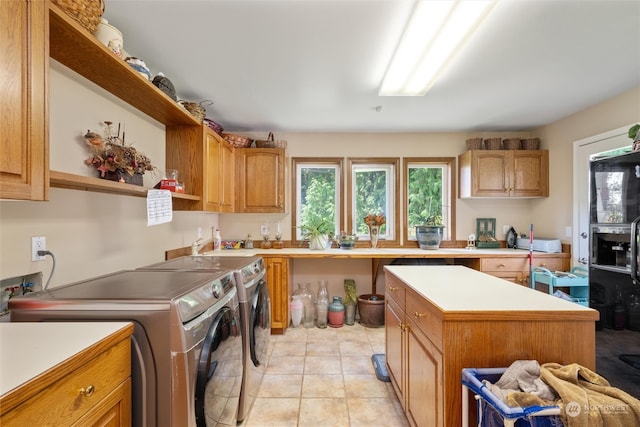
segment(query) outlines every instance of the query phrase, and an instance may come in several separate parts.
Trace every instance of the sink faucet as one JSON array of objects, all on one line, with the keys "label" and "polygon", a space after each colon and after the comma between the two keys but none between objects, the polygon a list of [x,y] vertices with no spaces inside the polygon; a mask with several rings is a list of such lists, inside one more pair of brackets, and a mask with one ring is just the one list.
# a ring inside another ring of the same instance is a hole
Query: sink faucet
[{"label": "sink faucet", "polygon": [[192,248],[191,255],[194,256],[198,255],[199,253],[203,248],[214,240],[214,227],[212,227],[211,230],[211,236],[207,239],[203,241],[202,237],[193,242],[191,246]]}]

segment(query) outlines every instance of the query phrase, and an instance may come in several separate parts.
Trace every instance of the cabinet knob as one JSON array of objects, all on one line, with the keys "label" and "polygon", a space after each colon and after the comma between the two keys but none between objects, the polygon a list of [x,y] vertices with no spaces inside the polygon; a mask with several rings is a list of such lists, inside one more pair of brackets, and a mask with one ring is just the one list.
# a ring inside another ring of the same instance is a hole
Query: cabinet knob
[{"label": "cabinet knob", "polygon": [[416,312],[415,311],[414,316],[416,319],[421,318],[426,316],[426,313],[422,313]]},{"label": "cabinet knob", "polygon": [[506,267],[505,266],[505,265],[506,264],[502,263],[497,267],[502,268]]},{"label": "cabinet knob", "polygon": [[400,289],[397,287],[389,287],[390,292],[391,291],[396,291]]},{"label": "cabinet knob", "polygon": [[95,389],[94,385],[91,384],[86,387],[87,388],[84,387],[80,389],[80,394],[86,397],[89,397],[94,394],[95,390]]}]

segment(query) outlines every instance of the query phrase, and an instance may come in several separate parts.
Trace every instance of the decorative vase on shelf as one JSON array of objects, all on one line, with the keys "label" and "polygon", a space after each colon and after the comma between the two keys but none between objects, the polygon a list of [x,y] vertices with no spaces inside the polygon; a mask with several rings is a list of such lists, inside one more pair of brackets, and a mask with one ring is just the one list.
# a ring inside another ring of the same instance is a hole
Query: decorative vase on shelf
[{"label": "decorative vase on shelf", "polygon": [[379,232],[380,226],[378,225],[370,225],[369,228],[369,234],[372,248],[376,248],[378,243]]},{"label": "decorative vase on shelf", "polygon": [[344,324],[350,326],[355,324],[356,304],[354,303],[344,304],[345,309],[344,320]]}]

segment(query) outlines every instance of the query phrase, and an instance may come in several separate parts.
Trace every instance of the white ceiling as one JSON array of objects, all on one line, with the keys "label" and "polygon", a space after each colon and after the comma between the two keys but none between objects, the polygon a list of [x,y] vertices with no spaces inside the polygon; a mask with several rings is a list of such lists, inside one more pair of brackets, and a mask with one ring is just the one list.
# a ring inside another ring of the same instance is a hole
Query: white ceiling
[{"label": "white ceiling", "polygon": [[412,7],[412,1],[392,0],[106,0],[105,18],[124,33],[124,49],[131,55],[143,59],[154,74],[162,71],[175,85],[179,98],[191,101],[214,100],[206,115],[233,131],[263,130],[314,132],[390,131],[394,132],[441,131],[523,130],[544,125],[640,85],[640,0],[502,0],[432,89],[423,97],[378,97],[379,85]]}]

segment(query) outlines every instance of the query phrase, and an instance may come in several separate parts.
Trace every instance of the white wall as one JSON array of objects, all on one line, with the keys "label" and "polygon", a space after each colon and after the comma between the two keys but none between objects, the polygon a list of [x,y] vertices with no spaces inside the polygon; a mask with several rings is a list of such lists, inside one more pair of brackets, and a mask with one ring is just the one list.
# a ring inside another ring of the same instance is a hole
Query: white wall
[{"label": "white wall", "polygon": [[[51,188],[49,202],[0,201],[0,279],[43,270],[46,280],[51,269],[51,258],[36,262],[30,260],[31,236],[41,235],[47,237],[47,248],[55,254],[57,262],[55,274],[51,282],[52,287],[109,272],[146,265],[164,259],[164,250],[187,246],[195,239],[198,226],[206,230],[219,222],[224,239],[244,238],[248,232],[259,241],[261,223],[282,221],[283,239],[290,239],[290,214],[213,214],[194,212],[174,212],[174,222],[147,228],[144,198]],[[517,230],[526,230],[532,221],[541,233],[560,237],[571,220],[571,141],[618,127],[639,118],[640,88],[617,98],[525,135],[541,136],[543,147],[551,150],[551,196],[547,199],[517,200],[457,200],[457,239],[464,240],[475,228],[475,217],[496,217],[498,225],[514,225]],[[50,88],[50,156],[52,169],[94,177],[94,171],[84,166],[83,161],[88,156],[81,137],[88,129],[97,130],[102,121],[122,122],[127,134],[127,142],[132,142],[161,168],[164,164],[164,129],[160,124],[138,113],[110,95],[52,61]],[[482,134],[448,133],[441,134],[288,133],[275,136],[289,141],[288,156],[293,157],[320,156],[395,156],[456,156],[465,150],[465,140],[472,136],[505,136],[514,134],[488,133]],[[331,277],[335,287],[340,288],[343,278],[356,278],[360,294],[368,284],[366,276],[368,265],[355,266]],[[316,280],[297,270],[294,284],[298,279],[310,281],[317,287]],[[145,185],[152,185],[159,178],[146,174]],[[320,266],[318,275],[333,268]],[[265,137],[266,132],[255,135]]]},{"label": "white wall", "polygon": [[564,243],[571,243],[571,237],[565,237],[565,226],[572,226],[573,216],[572,202],[573,198],[573,142],[585,138],[621,127],[633,123],[640,123],[640,87],[639,87],[536,130],[535,133],[547,143],[547,147],[550,151],[550,197],[532,205],[532,215],[536,219],[535,224],[536,236],[561,236]]}]

